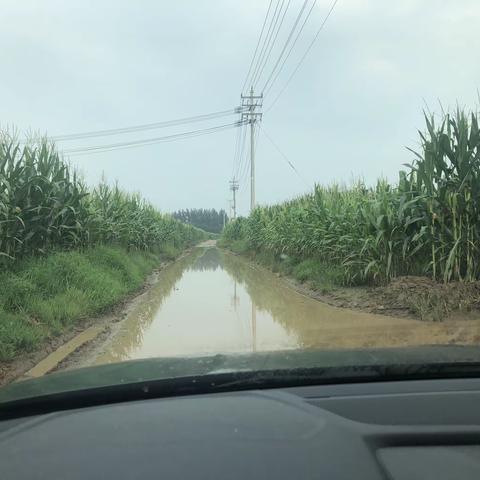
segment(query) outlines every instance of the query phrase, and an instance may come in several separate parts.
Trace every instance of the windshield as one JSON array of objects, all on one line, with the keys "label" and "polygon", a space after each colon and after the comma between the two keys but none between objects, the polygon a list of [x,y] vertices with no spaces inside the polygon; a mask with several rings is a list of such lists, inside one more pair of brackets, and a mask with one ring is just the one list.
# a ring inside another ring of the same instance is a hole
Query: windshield
[{"label": "windshield", "polygon": [[62,389],[74,388],[82,367],[111,366],[87,378],[109,383],[229,372],[277,370],[293,381],[295,369],[348,367],[449,364],[458,366],[480,360],[475,353],[480,341],[480,135],[478,119],[480,65],[476,59],[480,5],[475,1],[441,2],[413,0],[405,2],[327,0],[126,2],[20,2],[2,1],[0,136],[0,385],[28,379],[62,378]]}]

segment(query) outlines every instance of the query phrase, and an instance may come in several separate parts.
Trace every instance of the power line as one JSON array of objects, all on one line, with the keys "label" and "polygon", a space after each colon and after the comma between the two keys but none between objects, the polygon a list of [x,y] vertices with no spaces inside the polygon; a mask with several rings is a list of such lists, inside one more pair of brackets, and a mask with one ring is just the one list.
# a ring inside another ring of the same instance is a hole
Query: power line
[{"label": "power line", "polygon": [[278,65],[281,60],[284,53],[291,39],[306,6],[309,0],[305,0],[300,11],[296,18],[288,36],[274,66],[261,91],[264,92]]},{"label": "power line", "polygon": [[239,178],[239,170],[240,172],[242,166],[244,149],[245,143],[245,130],[246,132],[245,126],[241,126],[243,127],[239,130],[239,143],[237,159],[235,171],[233,177],[237,179]]},{"label": "power line", "polygon": [[244,124],[244,122],[233,122],[235,123],[226,124],[208,128],[180,133],[166,136],[145,139],[127,142],[122,142],[111,144],[76,148],[63,150],[63,154],[83,155],[91,153],[95,153],[130,148],[178,140],[214,133],[231,128],[238,127]]},{"label": "power line", "polygon": [[270,0],[266,15],[265,16],[258,41],[249,67],[248,72],[241,90],[242,92],[244,91],[253,66],[254,61],[262,38],[266,23],[271,8],[272,2],[274,0]]},{"label": "power line", "polygon": [[81,133],[61,135],[47,137],[48,140],[57,141],[64,141],[81,139],[97,137],[114,135],[163,128],[185,124],[189,123],[193,123],[210,120],[222,117],[240,113],[242,109],[240,108],[226,110],[200,115],[171,120],[167,121],[144,124],[121,128],[91,131]]},{"label": "power line", "polygon": [[[285,17],[290,5],[291,1],[292,0],[288,0],[287,6],[286,7],[284,11],[280,22],[270,46],[268,52],[265,57],[263,64],[257,75],[257,79],[252,82],[255,88],[257,84],[260,79],[263,72],[270,58],[270,56],[274,47],[280,30],[283,24]],[[283,7],[283,2],[282,5]]]},{"label": "power line", "polygon": [[302,177],[297,169],[289,159],[287,156],[278,146],[268,134],[265,130],[263,126],[260,126],[260,127],[262,131],[270,142],[278,152],[284,159],[290,167],[308,188],[310,186],[303,177]]},{"label": "power line", "polygon": [[286,89],[297,72],[310,51],[322,30],[336,5],[339,0],[334,0],[331,6],[320,27],[317,32],[312,41],[303,55],[284,86],[280,91],[270,106],[265,113],[269,112],[277,102],[280,97]]},{"label": "power line", "polygon": [[84,147],[63,150],[63,153],[72,154],[80,154],[95,153],[98,151],[105,151],[116,150],[126,148],[131,148],[153,144],[179,140],[185,138],[189,138],[217,132],[223,130],[236,127],[243,125],[244,122],[233,122],[235,123],[226,124],[208,128],[191,131],[165,136],[145,139],[127,142],[121,142],[113,144]]},{"label": "power line", "polygon": [[[243,157],[243,162],[238,176],[241,184],[242,184],[242,188],[246,183],[246,182],[248,174],[248,163],[249,165],[248,158],[248,152],[245,148],[244,150]],[[247,127],[246,129],[245,127],[245,139],[246,137]]]},{"label": "power line", "polygon": [[232,165],[232,175],[230,176],[234,177],[234,171],[236,166],[237,166],[239,150],[240,146],[241,134],[241,127],[236,130],[235,140],[234,153]]},{"label": "power line", "polygon": [[[275,28],[274,26],[278,20],[279,12],[278,8],[280,5],[280,0],[277,0],[274,12],[270,20],[269,27],[266,35],[264,39],[260,53],[255,64],[251,79],[251,84],[253,85],[259,66],[263,60],[266,47],[267,49],[273,34],[272,26]],[[282,0],[282,8],[283,6],[284,0]]]},{"label": "power line", "polygon": [[241,138],[241,142],[239,150],[239,156],[238,158],[239,162],[237,166],[236,175],[235,173],[235,178],[239,179],[240,175],[243,170],[243,165],[246,161],[246,149],[245,151],[246,139],[247,131],[246,124],[242,125],[243,135]]},{"label": "power line", "polygon": [[283,54],[288,46],[288,44],[291,39],[306,6],[309,0],[305,0],[300,12],[292,28],[291,32],[279,57],[273,69],[262,90],[266,94],[268,93],[283,69],[299,38],[308,20],[315,5],[317,0],[314,0],[296,36],[292,45],[284,59],[271,84],[267,91],[266,89],[269,82],[273,75],[278,64],[281,60]]},{"label": "power line", "polygon": [[247,127],[243,125],[242,130],[241,149],[239,155],[239,162],[237,166],[237,169],[235,173],[235,178],[239,181],[244,169],[245,155],[245,147],[247,136]]}]

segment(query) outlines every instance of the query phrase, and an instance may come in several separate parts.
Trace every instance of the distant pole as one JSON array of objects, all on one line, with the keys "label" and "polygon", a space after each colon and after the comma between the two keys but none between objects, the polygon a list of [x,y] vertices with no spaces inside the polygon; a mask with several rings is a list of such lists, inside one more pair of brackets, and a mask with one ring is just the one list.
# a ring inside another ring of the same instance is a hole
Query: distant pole
[{"label": "distant pole", "polygon": [[233,178],[230,182],[230,190],[232,191],[233,197],[233,219],[236,219],[236,192],[239,188],[239,183]]},{"label": "distant pole", "polygon": [[[253,211],[256,203],[255,188],[255,141],[254,137],[255,131],[255,123],[261,120],[262,116],[261,110],[263,103],[263,94],[255,96],[253,86],[250,91],[250,95],[241,95],[242,105],[245,110],[242,114],[241,119],[242,121],[250,124],[250,191],[251,195],[250,210]],[[257,111],[258,108],[261,111]]]},{"label": "distant pole", "polygon": [[233,296],[231,300],[232,306],[233,306],[235,311],[236,311],[239,304],[239,298],[237,294],[237,281],[238,280],[234,279],[234,291]]},{"label": "distant pole", "polygon": [[235,220],[236,218],[236,191],[238,188],[238,184],[234,185],[232,190],[233,192],[233,214]]}]

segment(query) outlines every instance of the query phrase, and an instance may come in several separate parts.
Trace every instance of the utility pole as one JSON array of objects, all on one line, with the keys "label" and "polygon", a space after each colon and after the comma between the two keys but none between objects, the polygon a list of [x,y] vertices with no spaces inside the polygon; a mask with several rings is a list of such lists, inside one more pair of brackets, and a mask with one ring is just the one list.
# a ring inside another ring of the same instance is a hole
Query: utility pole
[{"label": "utility pole", "polygon": [[239,183],[233,178],[230,182],[230,190],[232,191],[233,197],[233,218],[235,221],[236,217],[236,192],[239,188]]},{"label": "utility pole", "polygon": [[237,294],[237,281],[238,280],[234,279],[234,291],[233,296],[231,299],[231,303],[234,308],[235,312],[236,311],[239,304],[239,297]]},{"label": "utility pole", "polygon": [[[255,131],[255,123],[261,120],[262,116],[261,110],[263,103],[263,94],[255,96],[254,93],[253,88],[251,86],[250,95],[241,95],[242,106],[243,112],[241,116],[241,120],[250,124],[250,188],[251,197],[250,208],[252,212],[255,207],[256,200],[255,195],[255,143],[254,137]],[[256,111],[258,107],[260,111]]]}]

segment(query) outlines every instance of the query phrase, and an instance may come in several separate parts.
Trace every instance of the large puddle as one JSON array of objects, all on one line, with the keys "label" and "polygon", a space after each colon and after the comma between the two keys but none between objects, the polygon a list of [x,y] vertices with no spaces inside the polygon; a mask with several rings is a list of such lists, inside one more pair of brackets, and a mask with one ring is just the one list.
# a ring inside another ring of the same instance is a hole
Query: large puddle
[{"label": "large puddle", "polygon": [[159,274],[159,281],[135,302],[124,319],[108,339],[89,360],[95,364],[151,357],[178,356],[190,356],[207,354],[313,348],[346,348],[407,346],[445,344],[478,344],[480,340],[480,320],[464,320],[430,323],[370,314],[332,307],[297,293],[273,274],[240,258],[213,247],[198,247],[194,252],[171,265]]}]

